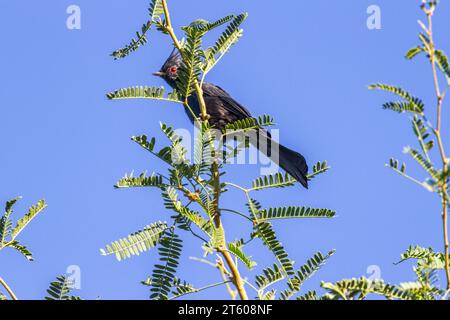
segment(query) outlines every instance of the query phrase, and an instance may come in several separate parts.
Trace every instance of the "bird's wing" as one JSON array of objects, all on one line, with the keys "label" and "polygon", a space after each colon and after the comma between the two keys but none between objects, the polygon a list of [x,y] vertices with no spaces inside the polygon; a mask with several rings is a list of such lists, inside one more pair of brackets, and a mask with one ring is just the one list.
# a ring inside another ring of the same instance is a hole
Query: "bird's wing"
[{"label": "bird's wing", "polygon": [[207,96],[216,97],[220,99],[223,103],[223,107],[231,114],[237,119],[242,119],[251,117],[251,113],[242,105],[231,97],[227,92],[220,87],[207,83],[205,83],[203,87],[204,95]]}]

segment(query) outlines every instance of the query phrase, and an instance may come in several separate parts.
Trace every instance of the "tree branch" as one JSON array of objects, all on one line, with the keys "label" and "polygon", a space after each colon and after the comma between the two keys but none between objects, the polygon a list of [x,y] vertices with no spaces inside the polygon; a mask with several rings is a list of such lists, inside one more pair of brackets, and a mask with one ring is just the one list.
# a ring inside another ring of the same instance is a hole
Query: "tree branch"
[{"label": "tree branch", "polygon": [[[433,18],[434,8],[427,10],[425,10],[428,20],[428,33],[430,44],[429,52],[432,69],[433,77],[437,100],[437,112],[436,127],[434,131],[438,144],[443,166],[443,176],[447,177],[448,164],[449,162],[446,155],[441,135],[441,126],[442,108],[444,96],[441,92],[436,64],[435,45],[433,39]],[[448,233],[448,199],[446,194],[447,186],[448,186],[446,177],[444,182],[440,187],[440,194],[442,201],[442,217],[443,223],[444,245],[445,266],[445,270],[447,281],[447,290],[450,290],[450,279],[449,256],[449,246],[450,248]]]}]

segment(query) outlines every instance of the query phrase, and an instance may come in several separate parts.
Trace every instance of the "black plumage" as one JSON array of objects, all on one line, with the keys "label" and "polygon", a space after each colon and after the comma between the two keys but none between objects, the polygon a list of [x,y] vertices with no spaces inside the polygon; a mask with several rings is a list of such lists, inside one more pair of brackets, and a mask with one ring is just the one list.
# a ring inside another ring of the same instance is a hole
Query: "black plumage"
[{"label": "black plumage", "polygon": [[[239,120],[251,117],[251,113],[247,109],[234,99],[224,90],[220,87],[210,83],[204,82],[202,88],[210,124],[215,128],[222,130],[226,124]],[[308,189],[308,181],[306,176],[308,171],[308,167],[305,159],[302,155],[279,144],[270,138],[270,134],[261,128],[257,134],[257,141],[251,141],[256,147],[304,186]],[[160,71],[153,74],[162,77],[172,88],[176,88],[176,83],[179,68],[182,67],[182,60],[178,51],[174,50],[162,67]],[[189,97],[188,102],[194,113],[198,116],[200,115],[200,108],[197,96],[194,94]],[[259,148],[259,142],[262,139],[267,139],[267,148]],[[192,113],[186,110],[191,121],[194,121]]]}]

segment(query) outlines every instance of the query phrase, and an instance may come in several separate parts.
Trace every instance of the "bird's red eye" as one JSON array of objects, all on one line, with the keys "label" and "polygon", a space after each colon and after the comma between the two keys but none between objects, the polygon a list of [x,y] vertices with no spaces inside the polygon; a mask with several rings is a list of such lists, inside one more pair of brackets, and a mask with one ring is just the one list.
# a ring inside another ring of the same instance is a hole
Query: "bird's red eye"
[{"label": "bird's red eye", "polygon": [[174,66],[169,68],[169,72],[173,74],[177,72],[177,68],[178,67]]}]

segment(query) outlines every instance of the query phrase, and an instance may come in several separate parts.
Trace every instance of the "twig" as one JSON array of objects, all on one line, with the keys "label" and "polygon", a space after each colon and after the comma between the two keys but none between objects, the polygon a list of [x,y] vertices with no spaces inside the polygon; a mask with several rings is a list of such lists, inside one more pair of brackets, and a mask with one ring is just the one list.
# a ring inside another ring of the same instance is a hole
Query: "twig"
[{"label": "twig", "polygon": [[[218,257],[216,264],[216,266],[219,270],[223,279],[223,280],[227,280],[227,278],[231,278],[232,276],[230,272],[225,268],[223,261],[221,257]],[[232,299],[233,300],[235,300],[237,294],[236,291],[232,290],[232,288],[228,285],[230,284],[226,284],[226,288]]]},{"label": "twig", "polygon": [[5,289],[6,290],[13,300],[18,300],[17,296],[16,296],[12,290],[3,279],[3,278],[0,277],[0,283]]},{"label": "twig", "polygon": [[173,300],[192,293],[197,293],[208,289],[222,285],[226,285],[232,281],[228,280],[224,280],[224,281],[217,283],[212,284],[196,289],[195,290],[191,292],[187,292],[179,295],[174,296],[168,299],[169,300]]}]

